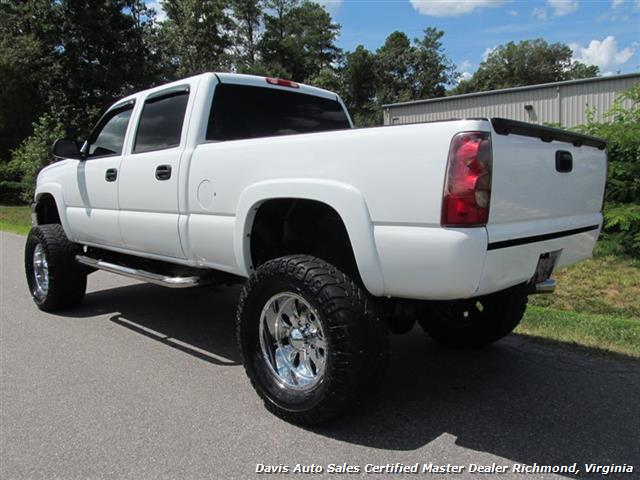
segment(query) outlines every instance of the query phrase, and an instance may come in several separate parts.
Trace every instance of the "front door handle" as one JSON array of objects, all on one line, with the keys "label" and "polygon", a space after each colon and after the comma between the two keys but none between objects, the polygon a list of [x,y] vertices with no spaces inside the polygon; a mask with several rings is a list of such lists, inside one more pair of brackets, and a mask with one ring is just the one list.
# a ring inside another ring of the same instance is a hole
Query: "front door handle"
[{"label": "front door handle", "polygon": [[105,180],[108,182],[112,182],[116,181],[117,177],[117,169],[115,168],[111,168],[106,170],[105,175]]},{"label": "front door handle", "polygon": [[171,175],[172,169],[170,165],[161,165],[156,168],[155,175],[156,179],[161,181],[170,179]]}]

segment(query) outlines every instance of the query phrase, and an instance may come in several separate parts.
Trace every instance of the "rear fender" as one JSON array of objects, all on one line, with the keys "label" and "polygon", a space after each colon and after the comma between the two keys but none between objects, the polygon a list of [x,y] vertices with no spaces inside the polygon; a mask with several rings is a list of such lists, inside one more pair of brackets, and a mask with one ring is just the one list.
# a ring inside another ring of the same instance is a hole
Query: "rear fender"
[{"label": "rear fender", "polygon": [[346,228],[349,239],[353,248],[357,266],[364,285],[371,294],[379,296],[384,293],[384,281],[374,239],[373,224],[363,195],[351,185],[333,181],[310,179],[285,179],[259,182],[248,187],[241,194],[236,215],[236,223],[234,235],[234,247],[237,265],[244,275],[249,276],[253,271],[250,249],[250,234],[256,214],[261,204],[268,200],[283,198],[293,198],[318,201],[331,207],[339,214]]}]

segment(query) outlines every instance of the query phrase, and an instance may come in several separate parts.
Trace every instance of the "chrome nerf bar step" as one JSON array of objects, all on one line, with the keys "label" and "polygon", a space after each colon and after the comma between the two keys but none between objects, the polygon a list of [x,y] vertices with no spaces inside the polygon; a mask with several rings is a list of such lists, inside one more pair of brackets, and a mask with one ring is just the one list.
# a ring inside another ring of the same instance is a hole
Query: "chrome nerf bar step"
[{"label": "chrome nerf bar step", "polygon": [[124,266],[96,259],[83,255],[76,255],[76,261],[84,265],[94,268],[122,275],[131,278],[171,288],[185,288],[197,286],[205,283],[203,277],[199,276],[177,276],[173,277]]}]

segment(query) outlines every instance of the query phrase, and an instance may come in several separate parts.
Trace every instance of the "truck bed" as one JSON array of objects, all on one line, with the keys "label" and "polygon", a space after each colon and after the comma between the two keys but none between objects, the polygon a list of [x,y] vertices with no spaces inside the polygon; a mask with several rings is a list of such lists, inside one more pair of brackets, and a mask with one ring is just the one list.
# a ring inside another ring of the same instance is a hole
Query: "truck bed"
[{"label": "truck bed", "polygon": [[[329,203],[342,215],[351,239],[363,281],[371,293],[405,298],[438,299],[466,298],[503,289],[528,280],[533,276],[539,256],[548,251],[562,250],[558,265],[562,266],[589,257],[598,235],[602,220],[601,209],[606,173],[606,153],[600,147],[584,144],[579,146],[562,139],[543,139],[517,133],[498,133],[489,119],[474,119],[223,142],[200,145],[195,149],[190,167],[187,204],[191,207],[185,222],[185,235],[202,264],[244,275],[242,253],[234,249],[234,239],[244,231],[234,220],[242,216],[247,193],[255,184],[280,197],[302,195]],[[493,156],[493,182],[489,220],[485,228],[443,228],[440,223],[443,185],[450,144],[454,134],[466,131],[491,132]],[[208,209],[198,203],[197,190],[203,180],[213,181],[217,200]],[[573,156],[572,172],[560,173],[555,168],[555,151],[567,151]],[[349,212],[362,207],[369,222],[363,225],[349,217]],[[216,232],[216,243],[198,241],[212,229]],[[341,200],[343,190],[353,193],[349,200]],[[290,187],[297,182],[301,188]]]}]

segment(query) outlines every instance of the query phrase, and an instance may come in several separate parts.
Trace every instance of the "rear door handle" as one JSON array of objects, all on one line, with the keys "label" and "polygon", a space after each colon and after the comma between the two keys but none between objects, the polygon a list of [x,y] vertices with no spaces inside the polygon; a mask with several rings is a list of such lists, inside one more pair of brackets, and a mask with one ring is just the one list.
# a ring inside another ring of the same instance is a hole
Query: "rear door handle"
[{"label": "rear door handle", "polygon": [[170,165],[161,165],[156,168],[155,175],[156,179],[161,181],[170,179],[171,175],[172,169]]},{"label": "rear door handle", "polygon": [[112,182],[116,181],[117,177],[117,169],[115,168],[111,168],[106,170],[105,175],[105,180],[108,182]]}]

